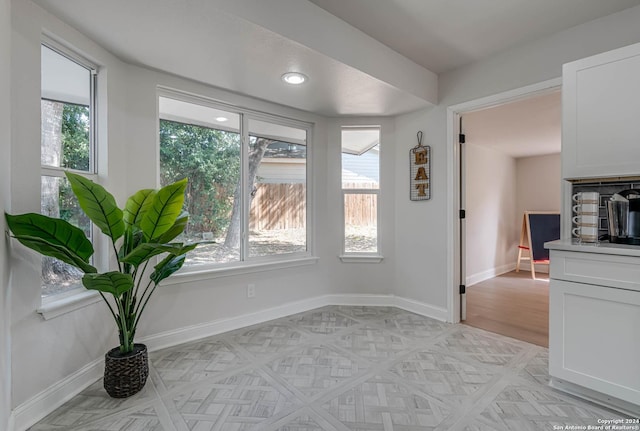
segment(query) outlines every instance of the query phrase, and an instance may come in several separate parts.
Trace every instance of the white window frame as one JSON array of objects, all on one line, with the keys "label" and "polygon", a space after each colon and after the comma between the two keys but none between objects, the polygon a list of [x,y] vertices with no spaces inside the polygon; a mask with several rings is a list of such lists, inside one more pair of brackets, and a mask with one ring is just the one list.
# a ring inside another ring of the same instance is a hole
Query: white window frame
[{"label": "white window frame", "polygon": [[[98,150],[98,130],[97,94],[98,66],[76,52],[50,37],[43,35],[41,41],[41,48],[45,47],[87,69],[91,75],[90,87],[89,148],[89,171],[84,171],[40,164],[40,178],[47,176],[65,178],[65,172],[73,172],[98,183],[98,164],[97,160]],[[41,298],[41,306],[37,311],[47,319],[58,316],[81,306],[88,305],[100,299],[96,292],[88,292],[80,285],[59,293]],[[91,239],[95,252],[92,258],[95,265],[102,260],[99,258],[102,243],[99,230],[92,222]]]},{"label": "white window frame", "polygon": [[175,284],[243,273],[259,272],[306,265],[315,263],[318,259],[315,255],[314,226],[312,166],[313,154],[312,138],[314,125],[308,122],[266,113],[230,104],[199,95],[183,92],[175,89],[159,86],[157,90],[156,104],[157,108],[156,124],[157,150],[156,148],[157,185],[160,186],[160,119],[159,99],[162,97],[222,110],[239,115],[240,119],[241,151],[241,165],[240,170],[241,190],[248,190],[247,178],[246,174],[248,170],[249,124],[250,119],[306,130],[306,251],[253,257],[249,256],[249,237],[248,233],[250,206],[250,194],[246,192],[243,198],[241,212],[240,260],[235,262],[219,263],[214,262],[188,267],[184,267],[162,284]]},{"label": "white window frame", "polygon": [[[380,222],[381,214],[381,191],[383,182],[381,169],[382,153],[382,125],[342,125],[340,128],[340,167],[340,176],[341,196],[342,200],[341,204],[342,246],[341,253],[338,258],[344,263],[379,263],[384,259],[381,248],[381,226]],[[343,188],[342,183],[342,131],[347,130],[373,130],[377,130],[379,134],[379,141],[378,148],[379,154],[378,167],[379,181],[377,189],[354,188]],[[376,196],[376,252],[350,252],[346,251],[346,222],[345,199],[348,194],[370,194]]]}]

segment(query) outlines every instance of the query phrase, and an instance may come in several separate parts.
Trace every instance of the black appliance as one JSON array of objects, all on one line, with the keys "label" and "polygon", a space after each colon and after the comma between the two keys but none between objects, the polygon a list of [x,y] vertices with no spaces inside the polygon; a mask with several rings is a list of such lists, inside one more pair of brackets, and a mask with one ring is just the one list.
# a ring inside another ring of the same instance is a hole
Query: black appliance
[{"label": "black appliance", "polygon": [[640,189],[628,189],[620,192],[613,196],[607,203],[607,214],[608,220],[609,242],[614,243],[640,245]]}]

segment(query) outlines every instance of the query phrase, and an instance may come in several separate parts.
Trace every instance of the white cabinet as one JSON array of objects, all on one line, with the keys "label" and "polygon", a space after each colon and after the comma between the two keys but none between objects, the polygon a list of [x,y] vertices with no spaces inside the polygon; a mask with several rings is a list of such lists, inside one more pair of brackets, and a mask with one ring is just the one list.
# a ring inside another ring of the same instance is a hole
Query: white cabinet
[{"label": "white cabinet", "polygon": [[552,249],[550,255],[550,295],[549,370],[553,385],[633,414],[640,414],[640,277],[640,257],[588,252],[580,252]]},{"label": "white cabinet", "polygon": [[563,68],[562,111],[562,174],[564,179],[571,179],[595,177],[611,177],[640,175],[640,43],[565,64]]}]

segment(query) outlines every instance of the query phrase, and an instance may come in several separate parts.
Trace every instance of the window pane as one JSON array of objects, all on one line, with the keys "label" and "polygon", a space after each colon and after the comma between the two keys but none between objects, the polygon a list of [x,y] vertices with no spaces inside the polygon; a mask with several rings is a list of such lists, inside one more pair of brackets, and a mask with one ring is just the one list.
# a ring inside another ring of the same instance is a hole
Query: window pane
[{"label": "window pane", "polygon": [[[41,176],[41,213],[53,217],[62,219],[83,230],[86,236],[91,238],[91,222],[81,209],[67,179],[62,177]],[[53,258],[44,257],[42,261],[42,296],[44,297],[59,293],[80,286],[83,273],[78,269]]]},{"label": "window pane", "polygon": [[342,189],[354,188],[379,189],[379,140],[380,132],[378,128],[369,128],[365,129],[357,128],[351,129],[347,128],[342,130]]},{"label": "window pane", "polygon": [[377,242],[377,194],[355,194],[345,193],[344,198],[345,230],[345,253],[375,253],[378,251]]},{"label": "window pane", "polygon": [[60,167],[86,171],[90,171],[90,153],[91,149],[90,138],[91,74],[90,70],[42,45],[41,142],[41,164],[47,166]]},{"label": "window pane", "polygon": [[248,181],[251,202],[249,218],[249,256],[254,257],[296,252],[303,252],[307,250],[306,211],[306,164],[307,154],[306,130],[254,120],[249,120],[249,131],[250,135]]},{"label": "window pane", "polygon": [[[239,201],[235,197],[240,177],[240,136],[237,129],[239,122],[239,115],[207,107],[160,97],[160,173],[162,186],[187,177],[189,182],[185,197],[185,209],[190,215],[189,223],[179,241],[214,240],[215,244],[201,245],[187,256],[185,266],[240,261],[240,245],[239,236],[241,219]],[[165,118],[170,118],[182,121],[173,121]]]}]

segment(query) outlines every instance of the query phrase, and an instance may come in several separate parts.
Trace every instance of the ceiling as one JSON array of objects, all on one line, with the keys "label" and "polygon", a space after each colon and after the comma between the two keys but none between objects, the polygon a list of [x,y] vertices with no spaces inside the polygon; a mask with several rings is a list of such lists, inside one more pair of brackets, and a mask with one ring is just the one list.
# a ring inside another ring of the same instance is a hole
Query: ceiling
[{"label": "ceiling", "polygon": [[[220,88],[327,116],[362,115],[395,115],[431,106],[437,103],[437,73],[452,69],[505,49],[638,4],[640,0],[271,0],[108,0],[33,0],[39,5],[77,29],[126,62],[167,72]],[[301,71],[311,78],[304,85],[296,87],[285,85],[279,78],[286,71]]]},{"label": "ceiling", "polygon": [[622,10],[640,4],[638,0],[427,0],[308,0],[324,9],[420,65],[438,74],[457,68],[498,52]]},{"label": "ceiling", "polygon": [[561,153],[561,94],[559,90],[552,93],[533,97],[470,113],[463,115],[463,128],[467,143],[487,147],[515,158]]}]

